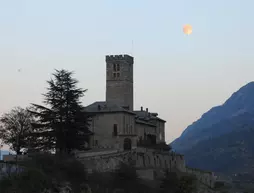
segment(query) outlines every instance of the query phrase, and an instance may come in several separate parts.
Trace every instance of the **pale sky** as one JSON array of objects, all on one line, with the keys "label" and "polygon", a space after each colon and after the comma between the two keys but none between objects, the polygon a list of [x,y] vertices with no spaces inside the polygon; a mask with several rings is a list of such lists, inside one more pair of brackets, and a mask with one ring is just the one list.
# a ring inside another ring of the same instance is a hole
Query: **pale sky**
[{"label": "pale sky", "polygon": [[[0,113],[8,111],[15,106],[25,107],[31,103],[41,103],[42,95],[45,91],[46,83],[54,69],[65,69],[75,71],[75,76],[80,82],[79,86],[89,90],[83,100],[83,104],[87,105],[95,101],[105,100],[105,54],[132,54],[135,60],[134,69],[135,108],[139,109],[141,105],[153,112],[158,112],[161,118],[167,120],[166,129],[166,138],[169,143],[181,134],[185,128],[213,106],[222,104],[233,92],[254,79],[254,40],[253,36],[254,26],[253,0],[180,0],[176,1],[170,0],[80,0],[0,0]],[[192,24],[194,33],[189,36],[184,35],[182,29],[184,24]]]}]

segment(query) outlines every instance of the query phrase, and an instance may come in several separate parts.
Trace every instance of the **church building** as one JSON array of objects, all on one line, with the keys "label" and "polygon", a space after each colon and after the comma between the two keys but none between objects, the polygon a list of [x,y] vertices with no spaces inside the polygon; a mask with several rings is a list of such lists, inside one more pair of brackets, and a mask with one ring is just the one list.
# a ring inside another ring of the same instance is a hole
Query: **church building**
[{"label": "church building", "polygon": [[133,110],[133,87],[134,83],[133,78],[133,72],[134,58],[128,55],[108,55],[106,58],[106,101],[97,101],[85,107],[86,111],[91,113],[94,115],[92,119],[90,129],[94,134],[89,145],[94,149],[99,149],[103,148],[112,149],[127,150],[134,149],[138,146],[143,144],[150,145],[165,143],[165,123],[166,121],[158,117],[158,113],[149,112],[148,108],[144,109],[142,107],[138,110]]}]

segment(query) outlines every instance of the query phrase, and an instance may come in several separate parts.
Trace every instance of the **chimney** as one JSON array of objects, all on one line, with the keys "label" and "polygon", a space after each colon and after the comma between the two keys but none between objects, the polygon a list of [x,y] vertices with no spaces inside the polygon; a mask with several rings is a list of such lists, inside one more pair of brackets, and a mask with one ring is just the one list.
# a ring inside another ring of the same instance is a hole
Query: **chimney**
[{"label": "chimney", "polygon": [[143,111],[143,107],[141,105],[141,111]]},{"label": "chimney", "polygon": [[148,108],[146,108],[146,112],[148,112]]}]

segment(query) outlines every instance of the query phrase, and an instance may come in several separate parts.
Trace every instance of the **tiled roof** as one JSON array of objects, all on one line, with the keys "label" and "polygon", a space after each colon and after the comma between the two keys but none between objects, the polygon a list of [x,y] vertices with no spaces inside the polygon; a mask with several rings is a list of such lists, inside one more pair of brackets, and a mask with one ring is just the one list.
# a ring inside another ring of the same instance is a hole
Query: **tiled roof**
[{"label": "tiled roof", "polygon": [[85,107],[84,110],[91,113],[107,113],[120,112],[124,112],[129,113],[135,115],[139,121],[148,122],[151,120],[159,120],[165,122],[167,122],[166,121],[156,116],[159,114],[155,113],[151,113],[146,111],[130,111],[118,105],[111,102],[103,101],[97,101]]},{"label": "tiled roof", "polygon": [[156,120],[156,119],[161,121],[166,122],[166,121],[156,116],[159,114],[155,113],[152,113],[144,111],[134,111],[134,112],[138,117],[139,118],[146,120]]},{"label": "tiled roof", "polygon": [[153,124],[146,121],[140,120],[141,119],[136,119],[135,122],[140,124],[144,124],[154,127],[155,127],[157,126]]},{"label": "tiled roof", "polygon": [[113,103],[104,101],[99,101],[95,102],[85,107],[84,110],[91,113],[105,113],[120,112],[124,112],[132,114],[136,114],[135,113],[117,105]]}]

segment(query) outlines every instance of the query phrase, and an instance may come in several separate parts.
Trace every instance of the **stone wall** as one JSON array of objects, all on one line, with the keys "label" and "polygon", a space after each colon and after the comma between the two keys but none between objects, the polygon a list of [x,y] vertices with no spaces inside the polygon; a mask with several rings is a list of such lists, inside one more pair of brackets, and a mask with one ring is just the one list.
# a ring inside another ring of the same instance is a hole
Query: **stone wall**
[{"label": "stone wall", "polygon": [[[94,148],[107,148],[123,149],[123,141],[126,136],[132,140],[132,146],[136,148],[137,138],[135,128],[134,115],[122,112],[122,113],[118,112],[120,113],[102,113],[98,114],[94,117],[93,118],[91,124],[91,130],[96,134],[92,137],[90,145]],[[114,125],[116,125],[117,129],[117,136],[114,136]]]},{"label": "stone wall", "polygon": [[155,135],[156,137],[156,127],[152,125],[146,123],[140,122],[142,121],[137,121],[135,125],[137,131],[138,139],[143,139],[144,141],[145,137],[145,133],[148,134]]},{"label": "stone wall", "polygon": [[106,101],[115,103],[116,104],[127,107],[127,105],[132,112],[133,108],[133,59],[131,56],[125,55],[124,56],[120,55],[115,55],[117,56],[106,56],[106,63],[107,67],[106,68],[107,72],[106,77]]},{"label": "stone wall", "polygon": [[[166,169],[172,170],[176,168],[179,170],[184,172],[185,168],[185,163],[182,155],[179,155],[174,153],[155,151],[150,149],[142,148],[137,148],[131,151],[127,151],[113,150],[90,153],[84,153],[80,152],[76,155],[80,161],[82,161],[85,165],[85,166],[91,170],[103,172],[113,170],[117,168],[121,162],[127,163],[129,161],[134,159],[136,166],[138,170],[142,171],[142,173],[146,173],[145,170],[150,169],[163,171]],[[151,176],[147,176],[147,178],[151,178]],[[150,173],[152,172],[147,172]]]},{"label": "stone wall", "polygon": [[[148,179],[153,179],[157,177],[161,174],[167,169],[170,171],[174,171],[174,169],[191,174],[195,175],[203,188],[204,189],[211,189],[211,191],[214,186],[215,180],[213,173],[196,169],[186,167],[185,165],[184,156],[176,153],[159,151],[154,150],[145,148],[136,148],[135,150],[129,151],[113,150],[98,152],[90,153],[86,153],[78,152],[79,160],[83,162],[90,172],[96,171],[100,172],[111,171],[117,168],[121,162],[127,163],[131,160],[134,160],[136,165],[137,170],[140,177]],[[205,190],[209,192],[210,190]]]},{"label": "stone wall", "polygon": [[198,180],[204,184],[210,186],[208,187],[214,188],[215,181],[216,179],[213,172],[206,171],[197,169],[196,168],[192,168],[186,167],[186,172],[192,174],[196,176]]},{"label": "stone wall", "polygon": [[176,168],[181,171],[184,171],[185,166],[185,162],[183,157],[182,155],[169,152],[153,150],[154,149],[142,148],[138,148],[134,151],[136,151],[137,155],[136,161],[137,167],[145,168],[146,167],[159,168],[165,170],[163,169],[168,169],[170,170],[174,168]]},{"label": "stone wall", "polygon": [[95,155],[90,155],[92,154],[86,155],[86,153],[80,153],[76,155],[79,160],[83,163],[88,170],[88,171],[93,172],[93,171],[102,172],[113,171],[111,170],[117,169],[120,163],[126,163],[132,158],[135,153],[134,151],[119,151],[115,152],[109,151],[111,152],[105,152],[105,151],[102,153],[98,153]]},{"label": "stone wall", "polygon": [[114,124],[116,124],[118,133],[121,133],[123,128],[122,126],[123,118],[123,113],[110,113],[106,114],[102,113],[101,114],[97,114],[92,120],[91,129],[95,134],[92,139],[93,143],[93,147],[98,148],[114,148],[118,149],[119,143],[119,142],[116,137],[113,136],[114,126]]},{"label": "stone wall", "polygon": [[157,119],[156,121],[157,131],[156,129],[158,138],[157,143],[161,142],[165,142],[165,122],[161,121]]}]

